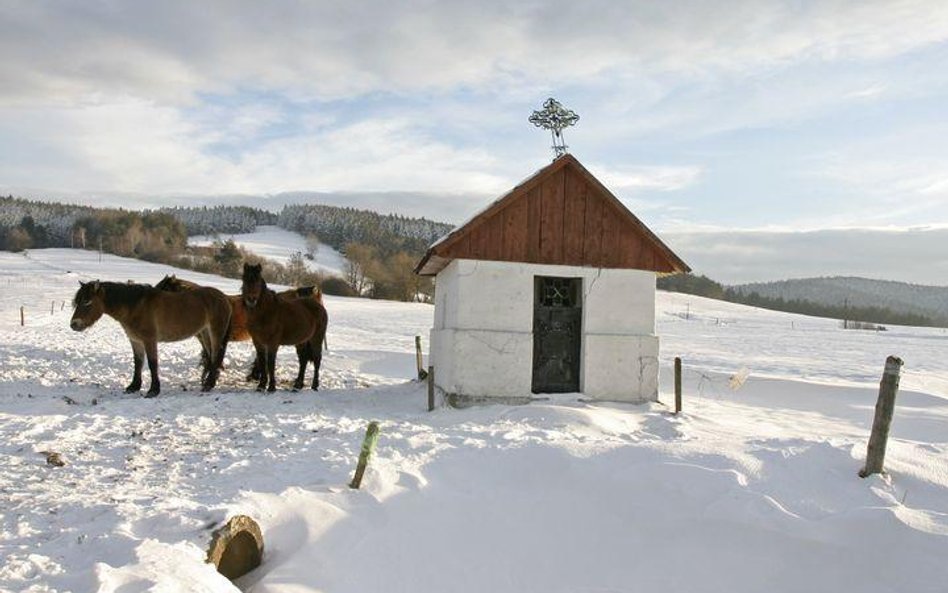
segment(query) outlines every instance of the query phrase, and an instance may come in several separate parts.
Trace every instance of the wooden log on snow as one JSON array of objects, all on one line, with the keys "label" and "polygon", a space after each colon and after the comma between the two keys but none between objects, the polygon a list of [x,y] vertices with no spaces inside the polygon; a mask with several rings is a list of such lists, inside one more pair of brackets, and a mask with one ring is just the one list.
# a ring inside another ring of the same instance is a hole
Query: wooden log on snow
[{"label": "wooden log on snow", "polygon": [[205,561],[214,564],[219,573],[231,580],[235,579],[260,566],[263,557],[264,543],[260,527],[253,519],[245,515],[237,515],[228,520],[223,526],[214,531]]}]

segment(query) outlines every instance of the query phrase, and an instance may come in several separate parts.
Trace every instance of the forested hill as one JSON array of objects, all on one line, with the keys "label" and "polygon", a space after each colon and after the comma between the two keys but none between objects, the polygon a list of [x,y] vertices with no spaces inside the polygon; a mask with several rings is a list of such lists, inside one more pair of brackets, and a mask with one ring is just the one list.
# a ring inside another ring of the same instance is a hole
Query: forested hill
[{"label": "forested hill", "polygon": [[163,210],[174,216],[186,226],[189,235],[232,234],[252,232],[258,225],[271,224],[306,235],[313,235],[321,242],[341,251],[351,242],[373,246],[383,256],[402,251],[418,256],[434,241],[451,230],[454,226],[421,218],[413,218],[392,214],[385,215],[369,210],[315,204],[285,205],[279,213],[243,206],[229,206],[182,208],[172,208]]},{"label": "forested hill", "polygon": [[184,224],[188,235],[239,234],[253,232],[258,225],[277,225],[278,215],[266,210],[244,206],[223,206],[205,207],[182,207],[166,208],[162,211],[172,215]]},{"label": "forested hill", "polygon": [[11,197],[0,197],[0,249],[17,250],[28,248],[73,246],[76,242],[77,232],[84,227],[86,245],[96,246],[100,232],[107,244],[112,235],[123,234],[137,226],[149,227],[164,226],[169,218],[179,221],[188,235],[227,235],[253,232],[258,225],[275,225],[307,235],[313,235],[320,241],[342,251],[350,242],[371,245],[382,255],[403,251],[418,256],[434,241],[451,230],[452,225],[421,218],[413,218],[358,209],[323,205],[287,205],[278,213],[246,206],[184,207],[167,208],[156,211],[143,211],[103,208],[22,199]]},{"label": "forested hill", "polygon": [[184,249],[187,235],[184,226],[174,217],[164,212],[103,208],[19,199],[10,197],[0,197],[0,249],[14,251],[32,248],[63,247],[98,248],[115,254],[157,260]]},{"label": "forested hill", "polygon": [[735,291],[746,296],[756,293],[764,298],[790,300],[804,300],[828,306],[849,307],[878,307],[904,313],[915,314],[948,320],[948,287],[926,286],[893,281],[875,280],[856,277],[821,277],[761,283],[750,283],[730,287]]},{"label": "forested hill", "polygon": [[31,246],[34,239],[43,243],[48,242],[53,246],[69,246],[73,239],[72,235],[77,222],[81,218],[90,216],[96,211],[93,207],[26,200],[10,197],[0,197],[0,238],[3,243],[0,247],[6,250],[16,250]]},{"label": "forested hill", "polygon": [[361,243],[375,246],[384,255],[402,251],[418,256],[433,242],[453,229],[453,225],[433,221],[423,218],[412,218],[392,214],[384,215],[368,210],[309,204],[311,205],[286,205],[279,214],[278,223],[283,228],[306,234],[314,234],[322,242],[342,251],[348,243]]}]

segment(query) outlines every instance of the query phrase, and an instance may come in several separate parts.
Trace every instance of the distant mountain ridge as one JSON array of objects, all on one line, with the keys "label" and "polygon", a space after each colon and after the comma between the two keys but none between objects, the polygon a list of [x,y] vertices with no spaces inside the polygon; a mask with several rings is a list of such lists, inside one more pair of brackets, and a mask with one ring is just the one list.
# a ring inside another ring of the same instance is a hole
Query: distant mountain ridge
[{"label": "distant mountain ridge", "polygon": [[931,286],[912,284],[902,282],[854,277],[836,276],[785,280],[762,283],[750,283],[731,286],[732,290],[746,296],[754,293],[771,299],[804,300],[835,307],[884,307],[898,312],[924,315],[944,322],[948,321],[948,287]]}]

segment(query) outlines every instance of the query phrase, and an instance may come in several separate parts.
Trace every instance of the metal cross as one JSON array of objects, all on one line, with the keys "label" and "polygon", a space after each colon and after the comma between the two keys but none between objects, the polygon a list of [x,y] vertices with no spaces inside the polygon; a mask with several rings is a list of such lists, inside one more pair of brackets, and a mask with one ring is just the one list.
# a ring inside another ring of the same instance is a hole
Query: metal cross
[{"label": "metal cross", "polygon": [[533,112],[529,119],[535,126],[551,130],[553,144],[552,148],[556,157],[566,154],[567,148],[562,133],[565,128],[575,125],[579,118],[577,114],[571,110],[565,108],[551,96],[543,104],[543,110]]}]

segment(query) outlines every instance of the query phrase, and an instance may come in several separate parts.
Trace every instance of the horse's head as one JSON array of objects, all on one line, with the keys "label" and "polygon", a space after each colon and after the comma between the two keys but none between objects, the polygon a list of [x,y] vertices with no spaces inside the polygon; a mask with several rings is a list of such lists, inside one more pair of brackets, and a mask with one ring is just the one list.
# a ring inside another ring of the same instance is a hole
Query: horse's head
[{"label": "horse's head", "polygon": [[249,308],[254,308],[258,303],[260,299],[267,287],[262,275],[262,264],[253,265],[245,263],[243,267],[241,294],[244,304]]},{"label": "horse's head", "polygon": [[73,301],[74,313],[70,322],[70,327],[76,331],[82,331],[93,325],[102,315],[104,311],[104,290],[97,279],[96,281],[87,283],[80,282],[80,288],[75,295]]}]

